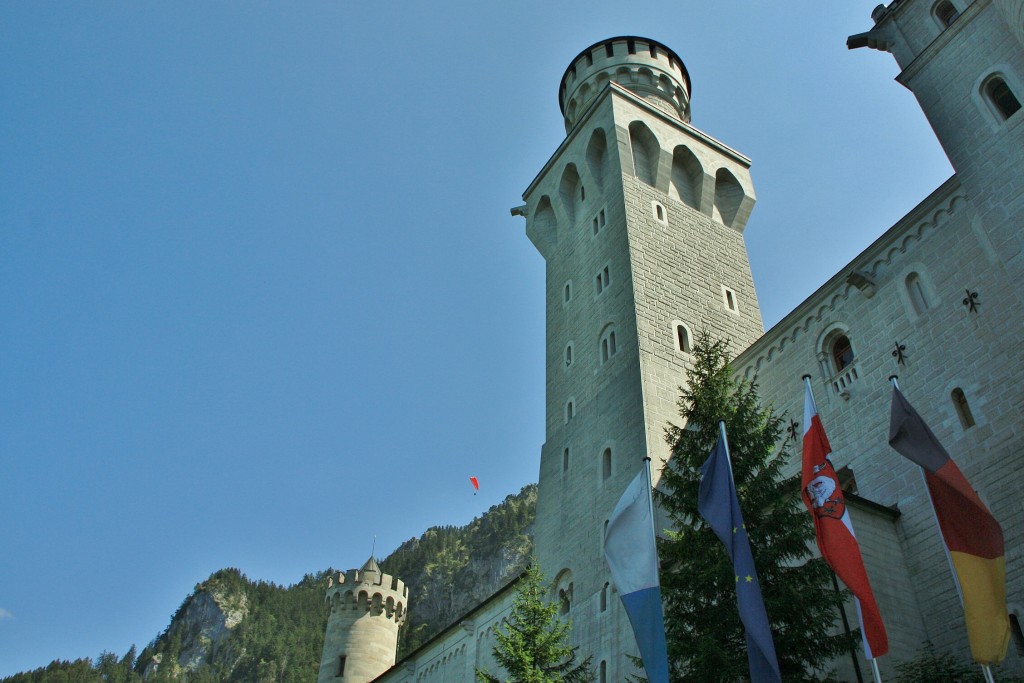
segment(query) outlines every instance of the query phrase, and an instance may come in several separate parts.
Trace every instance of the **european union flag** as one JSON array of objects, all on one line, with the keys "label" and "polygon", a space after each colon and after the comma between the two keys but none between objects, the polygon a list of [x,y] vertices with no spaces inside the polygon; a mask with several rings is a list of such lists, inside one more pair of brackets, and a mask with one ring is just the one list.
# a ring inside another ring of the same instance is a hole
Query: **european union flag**
[{"label": "european union flag", "polygon": [[747,535],[734,486],[724,426],[722,422],[718,442],[701,469],[702,475],[698,499],[698,511],[725,546],[734,566],[739,614],[745,630],[750,672],[752,683],[782,683],[770,628]]}]

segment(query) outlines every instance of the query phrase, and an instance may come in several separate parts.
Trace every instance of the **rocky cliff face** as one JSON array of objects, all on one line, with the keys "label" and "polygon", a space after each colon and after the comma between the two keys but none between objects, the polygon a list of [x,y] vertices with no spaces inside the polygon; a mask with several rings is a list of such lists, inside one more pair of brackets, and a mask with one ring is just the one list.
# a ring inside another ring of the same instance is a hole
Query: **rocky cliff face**
[{"label": "rocky cliff face", "polygon": [[[134,646],[121,659],[106,651],[95,661],[53,662],[47,667],[6,679],[0,683],[112,683],[309,683],[317,678],[327,617],[324,601],[327,579],[335,570],[306,575],[299,583],[286,587],[249,579],[237,569],[223,569],[195,587],[175,613],[168,627],[137,656]],[[380,563],[385,571],[403,578],[410,590],[410,615],[400,653],[415,648],[517,576],[531,560],[537,486],[530,485],[463,527],[435,527],[408,541]]]},{"label": "rocky cliff face", "polygon": [[239,625],[248,614],[248,598],[246,593],[215,576],[197,587],[194,593],[190,595],[173,619],[165,637],[182,642],[182,647],[176,658],[161,652],[154,654],[142,671],[143,678],[149,680],[162,668],[177,678],[183,673],[194,673],[204,666],[213,664],[213,654],[217,653],[223,661],[230,662],[238,658],[228,639],[233,629]]},{"label": "rocky cliff face", "polygon": [[536,502],[536,485],[530,485],[517,494],[508,496],[500,505],[494,506],[483,515],[464,527],[436,527],[429,529],[421,536],[406,542],[380,564],[386,572],[401,577],[410,589],[409,619],[402,635],[399,656],[409,652],[501,588],[524,570],[533,554],[533,530]]},{"label": "rocky cliff face", "polygon": [[[327,620],[323,602],[327,576],[335,570],[308,575],[296,585],[284,587],[264,582],[252,582],[235,568],[219,571],[197,586],[175,614],[168,629],[140,653],[135,669],[147,683],[206,683],[210,682],[305,683],[316,679]],[[402,577],[410,591],[410,616],[404,631],[400,654],[418,646],[518,575],[529,562],[533,551],[533,524],[535,516],[536,486],[530,485],[463,527],[436,527],[404,543],[380,563],[384,571]]]}]

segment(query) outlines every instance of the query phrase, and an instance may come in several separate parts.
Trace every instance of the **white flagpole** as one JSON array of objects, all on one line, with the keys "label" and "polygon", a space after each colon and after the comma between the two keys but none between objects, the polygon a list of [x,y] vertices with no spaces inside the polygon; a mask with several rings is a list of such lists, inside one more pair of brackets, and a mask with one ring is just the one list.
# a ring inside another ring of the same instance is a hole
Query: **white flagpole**
[{"label": "white flagpole", "polygon": [[[861,610],[858,598],[853,596],[858,618],[858,621],[861,628],[865,654],[871,650],[867,643],[867,638],[864,632],[863,620],[861,616]],[[872,656],[865,656],[871,666],[874,683],[882,683],[882,680],[876,658]],[[805,374],[802,378],[804,382],[806,390],[814,406],[815,414],[817,414],[816,402],[814,401],[813,392],[811,385],[811,375]],[[810,425],[804,425],[805,430],[809,429]]]},{"label": "white flagpole", "polygon": [[724,420],[719,420],[719,425],[720,437],[723,443],[725,449],[726,457],[729,468],[729,474],[734,490],[735,488],[735,483],[733,479],[731,460],[726,433],[725,424]]},{"label": "white flagpole", "polygon": [[[964,605],[962,589],[959,582],[958,576],[955,570],[950,553],[945,541],[934,505],[927,483],[927,478],[923,467],[919,467],[922,482],[928,495],[928,498],[936,527],[947,562],[948,567],[961,604],[961,609],[964,610]],[[978,662],[982,670],[986,683],[995,683],[989,664]],[[898,390],[899,386],[897,381],[898,375],[891,375],[889,379],[893,387]]]},{"label": "white flagpole", "polygon": [[875,683],[882,683],[882,680],[876,658],[872,658],[868,660],[871,664],[873,676]]}]

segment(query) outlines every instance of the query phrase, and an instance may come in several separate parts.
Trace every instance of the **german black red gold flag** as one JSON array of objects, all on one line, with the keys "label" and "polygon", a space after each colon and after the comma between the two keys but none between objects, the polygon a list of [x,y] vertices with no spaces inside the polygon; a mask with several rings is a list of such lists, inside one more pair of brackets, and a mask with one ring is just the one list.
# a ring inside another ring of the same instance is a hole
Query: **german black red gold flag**
[{"label": "german black red gold flag", "polygon": [[922,467],[937,520],[961,591],[969,640],[973,658],[981,664],[997,663],[1005,657],[1009,641],[1010,627],[1006,605],[1004,540],[1000,526],[936,437],[899,390],[894,387],[891,409],[889,444],[899,453]]}]

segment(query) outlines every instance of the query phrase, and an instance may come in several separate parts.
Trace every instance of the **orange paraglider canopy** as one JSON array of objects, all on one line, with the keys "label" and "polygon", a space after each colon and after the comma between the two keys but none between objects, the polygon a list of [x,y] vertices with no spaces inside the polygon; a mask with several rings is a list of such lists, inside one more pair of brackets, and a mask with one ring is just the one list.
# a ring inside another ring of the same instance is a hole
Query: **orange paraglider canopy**
[{"label": "orange paraglider canopy", "polygon": [[[468,477],[476,492],[477,491],[479,490],[479,483],[477,477],[473,476]],[[475,492],[474,495],[476,495]]]}]

